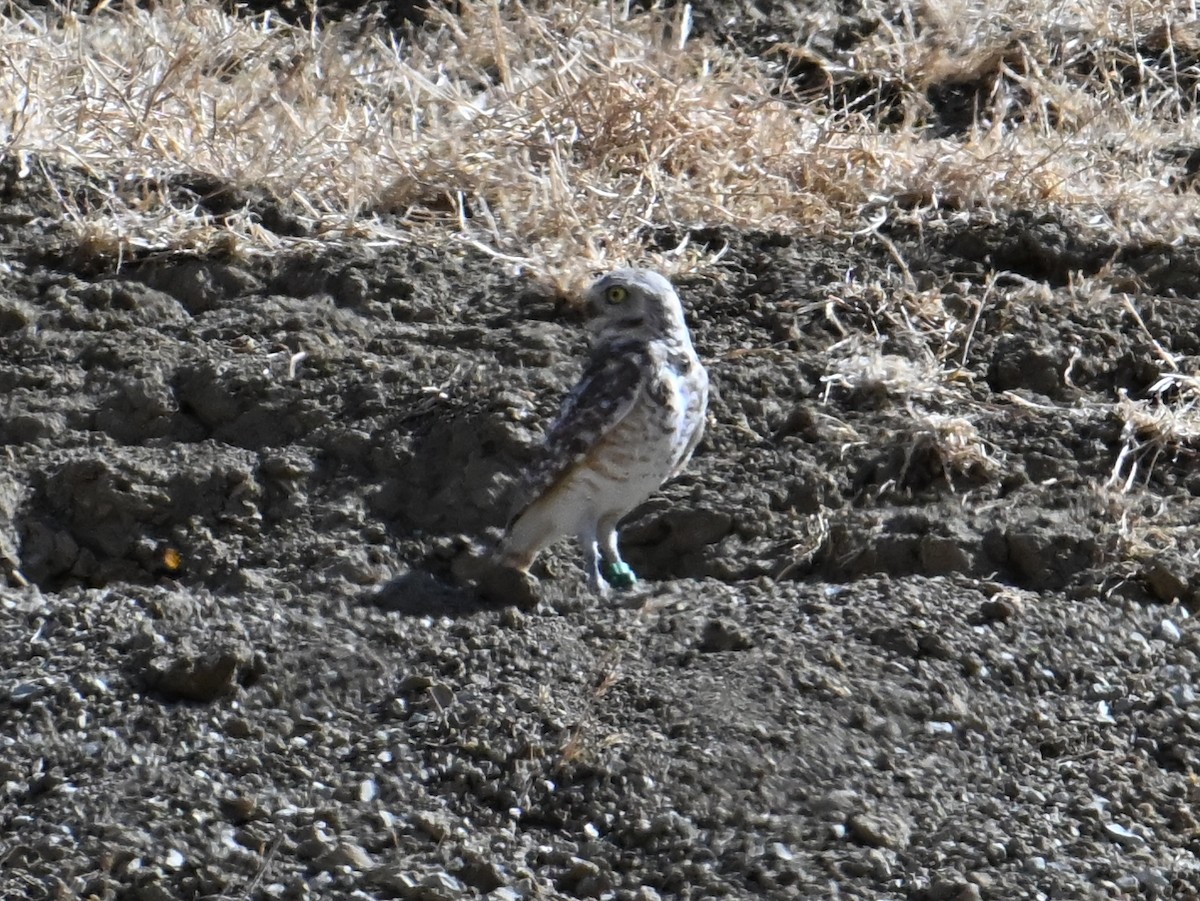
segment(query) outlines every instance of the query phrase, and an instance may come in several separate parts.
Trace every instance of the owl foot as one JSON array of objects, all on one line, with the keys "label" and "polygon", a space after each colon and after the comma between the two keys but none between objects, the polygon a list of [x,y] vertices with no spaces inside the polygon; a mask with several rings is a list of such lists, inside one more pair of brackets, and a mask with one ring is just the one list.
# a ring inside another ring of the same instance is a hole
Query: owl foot
[{"label": "owl foot", "polygon": [[608,565],[605,574],[606,581],[615,588],[625,590],[632,588],[637,582],[637,576],[628,564],[622,561],[617,561]]}]

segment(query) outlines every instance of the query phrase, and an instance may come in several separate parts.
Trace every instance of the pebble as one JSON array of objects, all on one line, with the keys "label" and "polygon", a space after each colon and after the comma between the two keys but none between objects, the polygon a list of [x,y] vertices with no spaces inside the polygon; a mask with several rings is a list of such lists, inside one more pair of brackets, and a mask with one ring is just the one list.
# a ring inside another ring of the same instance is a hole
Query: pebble
[{"label": "pebble", "polygon": [[31,682],[25,682],[17,685],[10,689],[9,694],[10,703],[15,705],[31,703],[46,693],[46,687],[43,683]]},{"label": "pebble", "polygon": [[421,886],[424,890],[423,897],[431,899],[446,899],[450,901],[461,898],[466,891],[464,884],[449,873],[439,871],[425,876],[421,881]]},{"label": "pebble", "polygon": [[823,813],[830,813],[844,815],[849,812],[860,809],[865,805],[858,792],[850,789],[836,789],[823,795],[813,803],[814,810]]},{"label": "pebble", "polygon": [[1105,825],[1104,829],[1107,836],[1123,846],[1128,848],[1139,847],[1146,844],[1146,840],[1126,827],[1116,823],[1110,823]]},{"label": "pebble", "polygon": [[730,619],[713,619],[707,623],[698,642],[698,648],[701,652],[710,653],[746,650],[754,646],[752,640],[746,632]]},{"label": "pebble", "polygon": [[348,867],[355,870],[364,871],[369,870],[373,864],[371,857],[364,849],[356,844],[347,842],[339,842],[332,850],[316,859],[313,864],[315,869],[323,871],[329,871],[341,867]]},{"label": "pebble", "polygon": [[333,852],[337,845],[323,837],[314,835],[297,844],[295,852],[298,858],[308,860],[316,860],[325,858]]},{"label": "pebble", "polygon": [[850,817],[846,824],[851,838],[861,844],[873,847],[883,847],[899,850],[908,846],[911,832],[909,825],[899,818],[883,815],[860,813]]},{"label": "pebble", "polygon": [[408,897],[416,893],[419,888],[419,884],[412,874],[395,864],[388,864],[369,871],[366,875],[366,881],[371,885],[389,892],[392,896],[401,898]]},{"label": "pebble", "polygon": [[246,666],[250,656],[242,648],[214,648],[205,653],[194,654],[184,651],[172,656],[156,657],[147,664],[142,674],[147,686],[169,699],[179,699],[200,702],[209,702],[232,692],[236,687],[236,678],[240,669]]},{"label": "pebble", "polygon": [[1160,623],[1156,632],[1156,637],[1173,644],[1179,642],[1182,636],[1179,628],[1169,619],[1163,619]]},{"label": "pebble", "polygon": [[866,852],[865,859],[869,866],[869,873],[877,882],[884,882],[892,878],[893,872],[892,863],[889,859],[888,853],[878,848],[872,848]]},{"label": "pebble", "polygon": [[1176,684],[1167,689],[1167,692],[1175,706],[1181,708],[1191,707],[1196,703],[1197,697],[1193,688],[1187,684]]},{"label": "pebble", "polygon": [[1159,870],[1143,870],[1136,873],[1127,874],[1117,879],[1116,884],[1121,890],[1128,893],[1143,892],[1148,889],[1165,897],[1171,897],[1168,893],[1171,887],[1171,879]]}]

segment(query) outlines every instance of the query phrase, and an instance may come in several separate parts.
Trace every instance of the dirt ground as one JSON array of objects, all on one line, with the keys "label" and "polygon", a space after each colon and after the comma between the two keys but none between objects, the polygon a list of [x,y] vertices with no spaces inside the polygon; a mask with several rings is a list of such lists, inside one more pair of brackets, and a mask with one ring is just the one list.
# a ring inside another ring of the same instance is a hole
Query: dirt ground
[{"label": "dirt ground", "polygon": [[[537,605],[489,602],[454,584],[454,560],[504,522],[517,475],[580,369],[586,341],[570,302],[484,253],[405,246],[316,249],[304,255],[100,260],[80,253],[55,221],[61,191],[84,199],[95,188],[84,175],[48,164],[27,174],[10,158],[0,166],[0,561],[0,894],[7,898],[706,898],[1185,898],[1200,894],[1198,629],[1200,471],[1187,448],[1130,453],[1119,400],[1147,397],[1162,374],[1162,351],[1200,364],[1200,246],[1097,246],[1045,213],[956,213],[846,239],[698,230],[690,240],[725,253],[713,274],[677,283],[715,387],[708,434],[687,473],[629,517],[622,542],[642,584],[614,602],[587,596],[573,548],[564,543],[539,561]],[[881,315],[877,292],[938,290],[976,324],[949,360],[929,360],[919,321]],[[953,362],[962,391],[948,395],[922,374]],[[753,48],[769,31],[749,17],[729,35]],[[286,228],[287,212],[259,198],[261,218]],[[718,7],[699,8],[697,28],[717,28]]]}]

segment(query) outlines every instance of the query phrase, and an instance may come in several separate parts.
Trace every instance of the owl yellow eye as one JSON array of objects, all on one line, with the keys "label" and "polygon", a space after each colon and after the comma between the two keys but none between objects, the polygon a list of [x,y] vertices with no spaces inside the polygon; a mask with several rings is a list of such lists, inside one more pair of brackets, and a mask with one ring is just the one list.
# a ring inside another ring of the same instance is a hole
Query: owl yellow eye
[{"label": "owl yellow eye", "polygon": [[628,290],[622,286],[616,285],[609,288],[606,293],[606,298],[609,303],[615,304],[619,304],[625,301],[628,297]]}]

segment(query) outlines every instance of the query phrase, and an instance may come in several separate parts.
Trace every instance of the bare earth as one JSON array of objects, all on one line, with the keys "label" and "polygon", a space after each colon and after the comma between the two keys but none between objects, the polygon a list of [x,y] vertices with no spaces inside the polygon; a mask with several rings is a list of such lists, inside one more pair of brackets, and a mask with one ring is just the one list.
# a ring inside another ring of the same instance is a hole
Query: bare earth
[{"label": "bare earth", "polygon": [[[1186,445],[1129,453],[1119,401],[1149,397],[1168,351],[1191,373],[1200,365],[1200,245],[1096,244],[1043,212],[948,214],[847,239],[699,229],[690,242],[725,256],[709,275],[677,280],[715,389],[708,434],[688,472],[635,513],[622,530],[626,557],[644,581],[613,604],[588,597],[572,547],[563,544],[539,562],[537,603],[496,604],[455,585],[455,561],[504,522],[516,476],[581,367],[585,337],[570,302],[483,252],[394,245],[245,257],[149,257],[106,266],[78,253],[55,223],[60,191],[87,198],[91,178],[55,164],[26,173],[10,158],[0,164],[0,446],[0,895],[6,898],[704,898],[1186,898],[1200,893],[1200,756],[1198,535],[1200,468]],[[883,314],[864,284],[957,297],[974,329],[955,354],[959,395],[930,388],[919,323]],[[249,197],[262,219],[284,229],[289,210]],[[752,49],[770,37],[765,24],[730,33]],[[702,7],[696,28],[718,28],[721,8]],[[1077,293],[1081,277],[1099,278],[1112,293]],[[651,249],[672,248],[683,235],[659,233]]]}]

